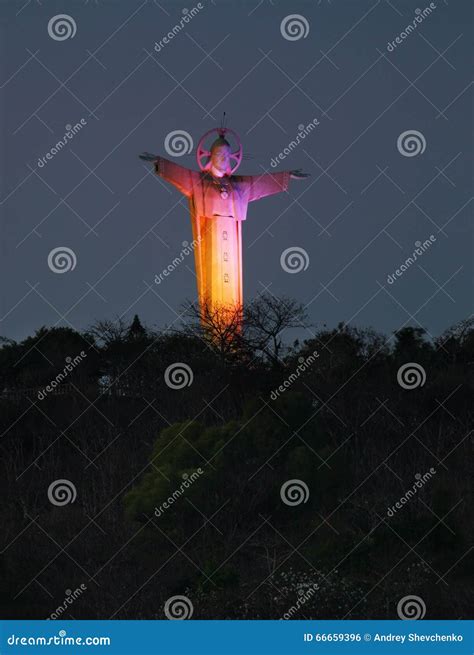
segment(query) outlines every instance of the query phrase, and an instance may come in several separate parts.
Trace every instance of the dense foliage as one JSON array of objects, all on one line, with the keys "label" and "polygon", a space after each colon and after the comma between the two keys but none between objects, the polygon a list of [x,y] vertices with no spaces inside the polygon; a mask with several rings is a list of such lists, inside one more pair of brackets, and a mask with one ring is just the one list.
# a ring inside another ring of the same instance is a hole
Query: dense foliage
[{"label": "dense foliage", "polygon": [[[245,330],[213,340],[211,325],[198,327],[191,313],[189,325],[178,333],[145,328],[136,316],[130,325],[119,320],[98,322],[82,334],[68,328],[42,328],[21,343],[4,339],[0,351],[1,492],[4,506],[0,598],[2,616],[16,618],[47,618],[72,590],[85,583],[87,589],[68,609],[64,618],[163,618],[163,604],[173,594],[187,594],[194,606],[194,618],[281,618],[311,586],[317,588],[290,618],[395,618],[398,600],[413,593],[424,599],[428,618],[467,618],[472,603],[469,587],[472,522],[468,500],[471,494],[474,337],[473,321],[464,321],[431,342],[421,328],[406,327],[388,337],[370,330],[343,325],[331,330],[307,327],[309,339],[286,347],[281,332],[306,321],[300,306],[285,298],[279,303],[269,300],[251,310]],[[57,479],[71,480],[78,494],[74,503],[57,507],[48,500],[48,487]],[[410,390],[400,385],[396,374],[405,363],[415,363],[425,371],[426,382]],[[283,503],[282,486],[293,479],[305,483],[309,494],[298,504]],[[165,378],[169,365],[184,363],[193,373],[186,386],[174,389]],[[426,472],[436,471],[392,517],[386,513]],[[81,351],[86,355],[41,401],[37,397]]]}]

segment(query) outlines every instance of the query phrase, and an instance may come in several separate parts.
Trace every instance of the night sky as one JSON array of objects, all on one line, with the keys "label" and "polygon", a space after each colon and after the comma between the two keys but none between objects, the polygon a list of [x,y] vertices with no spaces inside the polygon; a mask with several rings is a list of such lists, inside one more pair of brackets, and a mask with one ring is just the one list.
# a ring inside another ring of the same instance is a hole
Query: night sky
[{"label": "night sky", "polygon": [[[430,14],[390,52],[386,49],[429,3],[404,0],[342,0],[303,2],[205,2],[158,52],[154,48],[198,4],[161,1],[0,1],[0,188],[1,252],[0,335],[20,340],[44,324],[87,328],[95,319],[140,316],[148,325],[178,327],[181,302],[197,298],[192,254],[158,286],[153,280],[192,239],[187,200],[152,173],[152,167],[137,158],[144,149],[168,157],[164,140],[175,130],[188,132],[194,143],[192,152],[173,160],[196,169],[195,150],[201,134],[220,124],[225,110],[228,124],[240,134],[246,157],[238,173],[247,174],[303,168],[312,177],[291,183],[289,191],[251,204],[244,227],[244,298],[249,299],[264,291],[293,297],[305,304],[313,326],[334,326],[340,321],[390,332],[404,325],[423,326],[434,336],[472,312],[472,112],[471,63],[472,3],[436,0]],[[73,251],[76,266],[66,273],[55,273],[47,263],[50,251],[65,247]],[[305,270],[289,274],[279,260],[284,250],[305,249]],[[59,40],[48,33],[48,21],[58,14],[68,14],[73,36]],[[315,118],[320,122],[275,169],[269,163]],[[426,242],[433,235],[432,245],[390,285],[387,280],[416,249],[415,241]],[[41,168],[38,163],[81,118],[83,127]],[[403,132],[416,132],[421,153],[401,152],[396,142]],[[295,13],[298,32],[284,36],[282,20]]]}]

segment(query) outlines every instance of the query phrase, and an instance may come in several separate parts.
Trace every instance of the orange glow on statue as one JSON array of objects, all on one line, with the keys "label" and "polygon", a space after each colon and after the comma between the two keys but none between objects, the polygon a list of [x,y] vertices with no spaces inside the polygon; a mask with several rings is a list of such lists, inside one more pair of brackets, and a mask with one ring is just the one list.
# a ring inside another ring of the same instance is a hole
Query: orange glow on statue
[{"label": "orange glow on statue", "polygon": [[[172,184],[188,198],[194,239],[198,244],[195,249],[195,260],[198,294],[201,311],[215,312],[227,309],[235,314],[243,305],[242,266],[242,221],[246,220],[248,203],[261,198],[287,190],[290,178],[302,179],[308,176],[299,170],[267,173],[261,175],[239,176],[234,174],[241,162],[243,152],[240,140],[236,133],[228,128],[216,128],[209,131],[200,139],[197,150],[197,160],[200,171],[191,170],[162,157],[147,153],[140,155],[142,159],[153,162],[157,174]],[[208,150],[205,146],[206,142],[215,131],[218,135]],[[236,141],[236,149],[232,149],[229,138]]]}]

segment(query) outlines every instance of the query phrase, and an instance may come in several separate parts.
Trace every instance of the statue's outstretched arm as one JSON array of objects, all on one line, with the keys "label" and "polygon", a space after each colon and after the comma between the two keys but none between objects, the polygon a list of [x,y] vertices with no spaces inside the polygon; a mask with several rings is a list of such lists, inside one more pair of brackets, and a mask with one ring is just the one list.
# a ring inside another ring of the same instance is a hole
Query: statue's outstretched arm
[{"label": "statue's outstretched arm", "polygon": [[248,184],[250,188],[249,197],[249,201],[257,200],[264,197],[285,191],[288,189],[290,179],[304,179],[310,175],[301,172],[301,168],[296,170],[270,173],[264,173],[260,175],[248,176],[241,176],[243,182]]},{"label": "statue's outstretched arm", "polygon": [[242,180],[249,185],[249,201],[257,200],[261,198],[279,193],[287,190],[289,185],[290,175],[289,171],[284,172],[264,173],[260,175],[244,176],[243,175]]},{"label": "statue's outstretched arm", "polygon": [[143,160],[153,162],[155,167],[155,172],[161,177],[172,184],[185,195],[189,197],[192,193],[193,187],[197,180],[198,173],[182,166],[163,157],[146,152],[138,156]]}]

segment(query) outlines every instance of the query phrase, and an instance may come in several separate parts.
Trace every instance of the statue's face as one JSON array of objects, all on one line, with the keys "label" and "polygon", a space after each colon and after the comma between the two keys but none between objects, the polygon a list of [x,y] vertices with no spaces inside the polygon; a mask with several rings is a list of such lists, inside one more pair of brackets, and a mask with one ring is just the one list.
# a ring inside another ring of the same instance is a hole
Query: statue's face
[{"label": "statue's face", "polygon": [[226,174],[230,167],[230,155],[231,151],[229,146],[224,145],[220,145],[213,148],[211,152],[211,168],[214,174],[217,174],[218,176],[222,176]]}]

